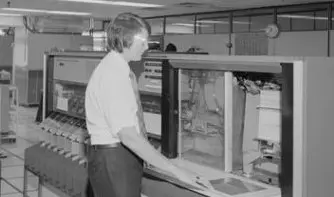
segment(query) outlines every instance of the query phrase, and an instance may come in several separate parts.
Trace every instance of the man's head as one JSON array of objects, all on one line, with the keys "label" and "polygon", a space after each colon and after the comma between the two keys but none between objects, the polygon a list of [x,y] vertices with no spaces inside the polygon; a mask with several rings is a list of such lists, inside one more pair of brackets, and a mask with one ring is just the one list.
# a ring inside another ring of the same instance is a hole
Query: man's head
[{"label": "man's head", "polygon": [[122,13],[117,16],[109,25],[107,29],[107,33],[108,51],[114,50],[115,51],[121,53],[125,56],[128,61],[137,61],[141,60],[142,55],[148,48],[148,37],[150,33],[150,27],[145,20],[134,14],[128,13]]}]

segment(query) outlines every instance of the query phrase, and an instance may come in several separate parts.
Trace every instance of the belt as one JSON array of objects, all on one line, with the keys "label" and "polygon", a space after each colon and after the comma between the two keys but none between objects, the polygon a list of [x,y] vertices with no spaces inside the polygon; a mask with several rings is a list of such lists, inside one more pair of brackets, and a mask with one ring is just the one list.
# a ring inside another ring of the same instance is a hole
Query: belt
[{"label": "belt", "polygon": [[99,149],[106,149],[120,147],[121,143],[114,143],[112,144],[101,144],[91,145],[92,149],[96,150]]}]

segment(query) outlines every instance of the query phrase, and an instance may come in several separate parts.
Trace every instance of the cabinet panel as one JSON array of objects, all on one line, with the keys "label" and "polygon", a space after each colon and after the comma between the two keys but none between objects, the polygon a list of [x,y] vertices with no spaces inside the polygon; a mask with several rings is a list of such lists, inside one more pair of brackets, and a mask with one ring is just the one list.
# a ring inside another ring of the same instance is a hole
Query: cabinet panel
[{"label": "cabinet panel", "polygon": [[28,93],[27,97],[28,103],[32,103],[36,102],[37,98],[37,85],[38,79],[37,72],[35,71],[29,71],[28,74]]},{"label": "cabinet panel", "polygon": [[43,84],[43,74],[42,70],[33,70],[21,69],[17,69],[15,79],[16,77],[16,82],[15,82],[19,92],[19,103],[23,105],[35,105],[39,103],[40,95],[40,91]]}]

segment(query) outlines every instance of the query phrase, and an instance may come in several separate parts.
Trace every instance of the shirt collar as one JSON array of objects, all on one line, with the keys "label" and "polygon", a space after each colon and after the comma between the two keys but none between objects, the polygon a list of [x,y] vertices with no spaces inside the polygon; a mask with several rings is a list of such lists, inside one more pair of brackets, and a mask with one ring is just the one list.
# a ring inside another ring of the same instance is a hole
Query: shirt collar
[{"label": "shirt collar", "polygon": [[108,62],[109,61],[111,61],[113,66],[114,66],[121,70],[120,71],[128,73],[130,72],[130,68],[128,63],[123,57],[121,54],[115,51],[110,51],[107,55]]}]

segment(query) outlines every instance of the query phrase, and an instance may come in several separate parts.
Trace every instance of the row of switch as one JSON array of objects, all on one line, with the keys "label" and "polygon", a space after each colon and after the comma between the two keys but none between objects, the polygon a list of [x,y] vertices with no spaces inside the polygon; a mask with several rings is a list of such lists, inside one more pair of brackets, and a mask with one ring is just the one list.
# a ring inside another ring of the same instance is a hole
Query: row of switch
[{"label": "row of switch", "polygon": [[157,67],[161,67],[162,66],[162,62],[149,61],[145,61],[144,64],[145,68],[146,66]]},{"label": "row of switch", "polygon": [[145,78],[150,79],[156,79],[160,80],[163,78],[160,76],[151,76],[145,75]]},{"label": "row of switch", "polygon": [[53,149],[60,152],[65,155],[70,155],[79,156],[80,158],[84,158],[86,154],[89,141],[88,135],[85,124],[85,121],[80,119],[74,118],[60,113],[54,112],[40,124],[41,130],[42,132],[40,136],[41,137],[40,141],[42,142],[44,146],[48,147],[49,149]]},{"label": "row of switch", "polygon": [[162,70],[161,69],[157,69],[153,70],[154,69],[146,69],[148,68],[144,69],[145,72],[149,72],[162,73]]},{"label": "row of switch", "polygon": [[83,117],[85,115],[84,100],[84,96],[74,96],[70,98],[68,102],[69,102],[69,112],[70,112],[81,117]]}]

